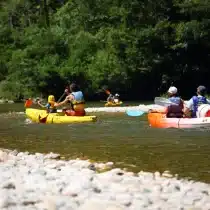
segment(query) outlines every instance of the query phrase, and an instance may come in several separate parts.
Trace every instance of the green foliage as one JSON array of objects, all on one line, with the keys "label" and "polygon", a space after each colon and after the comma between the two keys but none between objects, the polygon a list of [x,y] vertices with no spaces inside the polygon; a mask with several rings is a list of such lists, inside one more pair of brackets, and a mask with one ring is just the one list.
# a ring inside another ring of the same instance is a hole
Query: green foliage
[{"label": "green foliage", "polygon": [[[208,10],[210,6],[209,1],[196,0],[192,1],[177,0],[143,1],[133,0],[129,1],[105,0],[80,0],[76,1],[68,0],[39,0],[35,1],[23,0],[0,1],[0,97],[5,97],[9,99],[16,99],[41,94],[46,95],[52,93],[59,97],[68,81],[77,81],[87,96],[91,96],[106,84],[112,91],[119,91],[129,98],[133,99],[150,97],[165,92],[170,84],[177,85],[183,94],[188,92],[190,88],[194,88],[199,84],[207,84],[210,74],[209,70],[210,65],[209,58],[210,16]],[[186,89],[186,80],[188,85]]]}]

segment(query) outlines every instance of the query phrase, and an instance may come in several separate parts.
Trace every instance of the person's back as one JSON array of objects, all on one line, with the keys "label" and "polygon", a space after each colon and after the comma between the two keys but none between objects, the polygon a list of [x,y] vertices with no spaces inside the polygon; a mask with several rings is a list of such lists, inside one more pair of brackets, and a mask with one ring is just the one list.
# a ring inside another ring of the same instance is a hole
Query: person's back
[{"label": "person's back", "polygon": [[71,109],[73,110],[66,111],[67,116],[68,115],[75,116],[84,116],[85,114],[85,103],[84,96],[82,92],[79,87],[75,84],[74,83],[70,85],[70,90],[71,92],[67,98],[71,104]]},{"label": "person's back", "polygon": [[166,113],[167,118],[182,118],[183,116],[183,103],[182,99],[178,96],[177,97],[177,92],[178,92],[177,88],[172,86],[172,87],[169,88],[168,92],[169,98],[168,98],[173,104],[168,106],[167,111],[167,115]]},{"label": "person's back", "polygon": [[197,96],[193,96],[187,103],[185,113],[189,115],[190,112],[191,117],[195,118],[197,114],[197,112],[199,108],[202,104],[210,104],[210,101],[205,97],[206,91],[206,87],[204,86],[199,86],[197,89]]},{"label": "person's back", "polygon": [[74,111],[79,111],[83,110],[82,111],[84,110],[84,106],[85,102],[83,93],[81,92],[83,91],[74,91],[76,92],[72,92],[70,93],[74,96],[74,100],[72,100],[72,103]]},{"label": "person's back", "polygon": [[56,108],[57,107],[61,106],[65,104],[69,104],[70,102],[70,107],[62,109],[65,111],[66,115],[71,116],[83,116],[86,114],[85,111],[85,102],[83,94],[78,85],[74,83],[72,83],[69,88],[67,88],[66,87],[65,92],[67,95],[64,101],[55,104]]},{"label": "person's back", "polygon": [[168,98],[171,102],[179,106],[181,103],[181,98],[177,96],[172,96]]}]

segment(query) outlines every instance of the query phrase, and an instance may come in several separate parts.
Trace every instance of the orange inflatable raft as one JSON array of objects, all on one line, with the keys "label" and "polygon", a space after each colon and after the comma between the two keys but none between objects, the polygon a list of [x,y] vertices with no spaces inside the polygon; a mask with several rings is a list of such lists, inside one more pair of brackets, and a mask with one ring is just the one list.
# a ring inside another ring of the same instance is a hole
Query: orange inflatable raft
[{"label": "orange inflatable raft", "polygon": [[203,104],[198,107],[198,110],[196,114],[198,116],[195,118],[167,118],[166,115],[167,109],[166,107],[162,107],[155,110],[149,110],[152,111],[148,113],[148,120],[149,124],[151,127],[160,128],[195,128],[210,127],[210,105],[208,104]]},{"label": "orange inflatable raft", "polygon": [[151,127],[160,128],[189,128],[210,127],[210,117],[192,118],[166,118],[166,114],[162,113],[154,113],[150,112],[152,113],[148,113],[148,120],[149,124]]}]

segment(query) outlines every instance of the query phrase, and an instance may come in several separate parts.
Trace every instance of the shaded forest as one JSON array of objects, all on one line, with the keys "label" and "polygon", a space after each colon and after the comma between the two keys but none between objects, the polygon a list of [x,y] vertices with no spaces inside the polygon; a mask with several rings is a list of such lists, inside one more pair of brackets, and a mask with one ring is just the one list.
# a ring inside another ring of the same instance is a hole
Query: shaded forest
[{"label": "shaded forest", "polygon": [[101,87],[108,87],[111,91],[120,93],[125,100],[150,99],[165,92],[171,84],[177,86],[182,96],[190,96],[195,93],[197,86],[201,84],[208,86],[210,75],[210,61],[209,57],[210,49],[210,0],[141,0],[30,0],[0,0],[0,97],[12,99],[19,99],[24,97],[41,95],[45,96],[52,93],[58,97],[62,94],[67,82],[77,81],[88,99],[101,99],[100,93]]}]

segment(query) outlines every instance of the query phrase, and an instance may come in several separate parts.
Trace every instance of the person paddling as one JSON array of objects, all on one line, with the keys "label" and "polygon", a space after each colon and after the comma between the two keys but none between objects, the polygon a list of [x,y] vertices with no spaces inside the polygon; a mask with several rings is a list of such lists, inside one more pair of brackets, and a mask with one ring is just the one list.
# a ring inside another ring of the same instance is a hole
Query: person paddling
[{"label": "person paddling", "polygon": [[64,101],[60,102],[61,103],[56,103],[55,106],[57,107],[70,103],[70,107],[64,110],[66,114],[66,115],[71,116],[85,116],[85,103],[84,96],[78,85],[74,83],[72,83],[69,89],[71,90],[65,89],[65,91],[67,95]]},{"label": "person paddling", "polygon": [[107,99],[107,102],[109,102],[113,103],[114,99],[114,96],[111,94],[110,93]]},{"label": "person paddling", "polygon": [[120,96],[117,92],[114,96],[114,103],[119,103],[120,101],[119,95]]},{"label": "person paddling", "polygon": [[173,104],[168,106],[167,111],[167,115],[166,113],[167,118],[182,118],[183,116],[183,107],[184,109],[183,101],[178,95],[178,89],[176,87],[172,86],[168,89],[169,102],[170,100]]},{"label": "person paddling", "polygon": [[37,104],[42,107],[47,109],[47,112],[50,113],[56,113],[57,111],[55,104],[55,99],[54,95],[49,95],[48,98],[48,103],[46,105],[42,105],[39,100],[38,102],[37,100]]},{"label": "person paddling", "polygon": [[203,104],[210,104],[210,100],[205,97],[206,91],[206,87],[201,85],[197,89],[197,96],[194,96],[187,102],[184,113],[189,116],[189,115],[194,118],[196,118],[196,114],[198,110],[199,106],[201,106]]},{"label": "person paddling", "polygon": [[116,104],[120,102],[119,94],[117,93],[113,96],[111,93],[107,99],[107,102],[116,103]]}]

